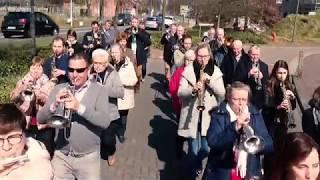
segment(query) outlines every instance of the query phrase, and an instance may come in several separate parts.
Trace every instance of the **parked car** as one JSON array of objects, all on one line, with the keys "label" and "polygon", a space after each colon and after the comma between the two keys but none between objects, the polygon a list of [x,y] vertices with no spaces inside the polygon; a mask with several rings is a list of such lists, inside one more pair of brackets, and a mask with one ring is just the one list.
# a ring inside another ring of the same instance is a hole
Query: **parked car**
[{"label": "parked car", "polygon": [[120,25],[124,25],[122,26],[129,25],[131,22],[132,15],[128,13],[120,13],[122,14],[118,14],[117,20],[117,24]]},{"label": "parked car", "polygon": [[145,28],[148,29],[152,29],[161,30],[162,26],[162,22],[160,18],[153,16],[155,17],[147,17],[145,23]]},{"label": "parked car", "polygon": [[[165,27],[168,28],[171,24],[175,23],[174,16],[165,16],[164,21]],[[162,14],[161,14],[157,16],[159,19],[159,21],[163,22],[162,18],[163,20],[163,18]]]},{"label": "parked car", "polygon": [[[2,21],[1,28],[1,33],[2,31],[4,38],[8,38],[14,35],[21,35],[25,37],[29,37],[31,36],[30,27],[30,21],[31,13],[29,12],[9,12],[4,16],[4,20]],[[54,35],[59,34],[59,26],[47,15],[43,13],[39,12],[35,12],[34,16],[35,18],[35,33],[37,36],[42,35]]]}]

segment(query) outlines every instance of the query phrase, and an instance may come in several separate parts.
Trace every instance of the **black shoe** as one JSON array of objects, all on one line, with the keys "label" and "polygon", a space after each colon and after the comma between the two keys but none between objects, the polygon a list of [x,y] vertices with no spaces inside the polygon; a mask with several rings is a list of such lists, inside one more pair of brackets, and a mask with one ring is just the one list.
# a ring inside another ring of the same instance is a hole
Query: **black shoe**
[{"label": "black shoe", "polygon": [[119,141],[120,143],[124,143],[126,139],[124,138],[126,137],[119,135],[121,136],[118,136]]}]

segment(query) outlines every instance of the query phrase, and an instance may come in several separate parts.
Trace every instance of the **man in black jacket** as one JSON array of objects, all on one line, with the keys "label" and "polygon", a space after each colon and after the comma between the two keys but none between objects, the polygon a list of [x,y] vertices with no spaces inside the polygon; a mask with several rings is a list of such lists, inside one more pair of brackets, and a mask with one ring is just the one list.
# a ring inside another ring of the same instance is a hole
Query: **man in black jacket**
[{"label": "man in black jacket", "polygon": [[251,101],[251,103],[257,107],[259,109],[261,109],[265,103],[265,96],[267,84],[269,77],[268,65],[260,59],[260,49],[261,48],[256,45],[252,45],[249,50],[248,53],[249,57],[247,65],[245,67],[245,71],[239,72],[238,75],[238,80],[239,80],[245,83],[250,86],[252,94]]},{"label": "man in black jacket", "polygon": [[138,78],[140,82],[142,79],[142,65],[147,63],[147,53],[145,49],[145,48],[150,46],[151,44],[151,42],[150,37],[146,31],[138,27],[139,25],[139,21],[137,17],[132,17],[131,23],[131,27],[127,28],[125,31],[128,35],[128,40],[127,47],[131,49],[136,56],[138,72]]},{"label": "man in black jacket", "polygon": [[162,36],[161,40],[161,44],[164,45],[163,56],[163,58],[165,62],[165,75],[168,81],[169,79],[170,81],[170,70],[173,64],[172,57],[173,59],[173,47],[177,42],[177,38],[176,34],[177,28],[176,24],[171,24],[170,27],[169,31]]},{"label": "man in black jacket", "polygon": [[247,66],[249,59],[248,55],[245,53],[242,47],[242,42],[239,40],[235,40],[232,44],[232,51],[227,54],[224,58],[221,65],[221,70],[223,74],[223,78],[225,87],[226,87],[231,84],[232,84],[232,82],[241,80],[244,77],[238,77],[244,74],[243,72],[246,72]]}]

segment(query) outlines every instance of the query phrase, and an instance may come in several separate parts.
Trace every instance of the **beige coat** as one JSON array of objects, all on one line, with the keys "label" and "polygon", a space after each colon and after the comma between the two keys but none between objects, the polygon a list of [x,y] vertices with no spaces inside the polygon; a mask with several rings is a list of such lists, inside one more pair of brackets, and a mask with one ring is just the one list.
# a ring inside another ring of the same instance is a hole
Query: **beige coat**
[{"label": "beige coat", "polygon": [[135,72],[133,63],[132,63],[128,57],[127,59],[126,57],[125,62],[120,68],[118,72],[120,77],[120,79],[124,87],[124,97],[122,98],[118,98],[118,109],[121,110],[125,110],[133,108],[135,106],[134,95],[134,87],[136,84],[138,80],[137,76]]},{"label": "beige coat", "polygon": [[32,138],[27,138],[27,149],[26,153],[28,157],[28,160],[20,164],[15,165],[11,168],[4,171],[0,171],[0,179],[3,180],[48,180],[53,179],[53,169],[50,160],[50,156],[46,149],[44,145],[38,141]]},{"label": "beige coat", "polygon": [[[197,131],[198,127],[199,111],[197,108],[198,104],[198,99],[197,95],[192,95],[192,91],[193,87],[196,83],[196,78],[194,73],[194,69],[192,63],[185,68],[181,78],[179,87],[178,91],[178,95],[181,102],[181,111],[178,130],[178,135],[189,138],[196,138]],[[214,65],[214,72],[210,78],[210,82],[205,90],[204,99],[205,110],[202,113],[201,135],[206,136],[210,123],[211,118],[208,111],[215,107],[219,105],[219,104],[224,98],[225,94],[225,90],[222,77],[223,75],[218,67]]]}]

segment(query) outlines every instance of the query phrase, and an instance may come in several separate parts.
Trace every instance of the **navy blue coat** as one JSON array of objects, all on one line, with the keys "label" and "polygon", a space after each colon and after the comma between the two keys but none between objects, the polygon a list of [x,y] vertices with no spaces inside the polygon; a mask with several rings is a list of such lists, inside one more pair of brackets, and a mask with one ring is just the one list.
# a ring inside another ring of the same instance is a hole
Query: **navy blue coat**
[{"label": "navy blue coat", "polygon": [[[207,137],[208,143],[211,149],[210,152],[206,171],[206,175],[208,180],[230,180],[230,175],[231,169],[235,167],[233,151],[233,147],[236,141],[240,138],[240,134],[236,131],[235,126],[235,122],[230,123],[230,117],[229,113],[226,108],[226,102],[222,102],[218,108],[214,110],[211,116],[211,120],[209,128],[207,133]],[[263,154],[269,153],[273,151],[273,145],[272,140],[265,126],[261,113],[253,106],[249,106],[250,118],[250,125],[253,129],[256,135],[260,137],[264,140],[264,147],[261,152],[255,155],[248,155],[248,160],[247,175],[252,176],[261,176],[260,165],[260,155]]]},{"label": "navy blue coat", "polygon": [[[57,77],[58,79],[58,84],[68,82],[69,80],[68,76],[68,72],[69,56],[67,54],[63,54],[61,57],[56,59],[55,64],[56,68],[59,69],[64,70],[66,72],[65,75],[61,75]],[[53,60],[53,57],[49,57],[45,62],[43,66],[44,75],[45,73],[49,78],[49,79],[53,78],[51,76],[52,68],[51,64]]]}]

